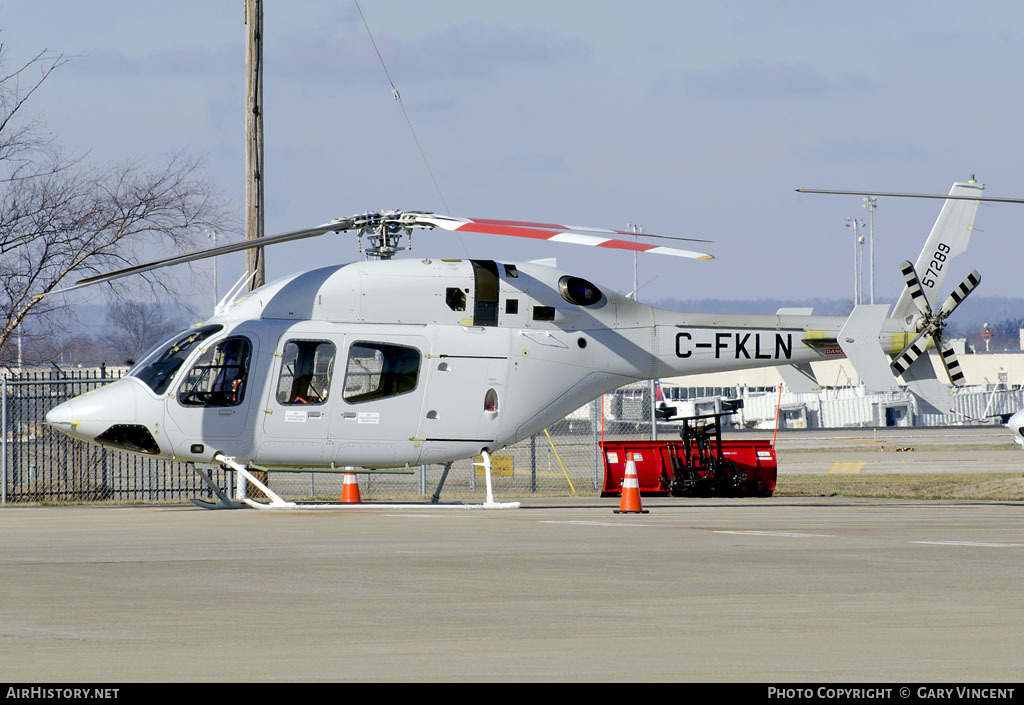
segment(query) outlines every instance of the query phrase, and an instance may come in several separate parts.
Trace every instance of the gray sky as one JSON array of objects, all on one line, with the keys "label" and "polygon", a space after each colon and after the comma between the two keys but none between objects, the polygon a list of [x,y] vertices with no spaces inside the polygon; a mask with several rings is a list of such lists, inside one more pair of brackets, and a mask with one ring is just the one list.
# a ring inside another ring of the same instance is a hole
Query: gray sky
[{"label": "gray sky", "polygon": [[[710,238],[711,263],[640,255],[642,298],[852,298],[854,247],[845,217],[868,218],[859,197],[796,195],[797,187],[939,192],[975,173],[990,195],[1024,196],[1024,176],[1020,173],[1024,4],[1010,1],[802,2],[575,1],[363,0],[361,5],[453,215],[547,221],[618,228],[635,221],[649,232]],[[88,152],[91,162],[158,161],[174,150],[205,156],[207,175],[241,217],[244,200],[244,31],[242,2],[5,1],[0,4],[0,24],[8,68],[44,48],[71,58],[31,104],[70,153]],[[281,232],[376,208],[444,211],[351,0],[265,3],[266,233]],[[632,255],[491,236],[419,233],[412,256],[450,255],[518,261],[556,256],[561,267],[623,292],[632,289]],[[1022,205],[982,206],[970,250],[956,266],[983,274],[982,296],[1019,296]],[[938,211],[938,201],[880,200],[875,222],[877,295],[892,300],[901,286],[898,262],[916,258]],[[355,243],[334,235],[268,250],[268,279],[315,265],[359,259]],[[242,258],[234,255],[220,263],[220,288],[241,274]]]}]

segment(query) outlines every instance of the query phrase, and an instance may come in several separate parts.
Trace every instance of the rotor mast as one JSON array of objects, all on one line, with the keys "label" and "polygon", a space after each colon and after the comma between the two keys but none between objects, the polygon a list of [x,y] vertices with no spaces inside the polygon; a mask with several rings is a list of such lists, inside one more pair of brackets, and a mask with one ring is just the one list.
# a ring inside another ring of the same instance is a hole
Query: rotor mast
[{"label": "rotor mast", "polygon": [[[412,228],[417,226],[415,220],[416,213],[404,214],[399,211],[385,211],[363,214],[358,220],[356,233],[358,238],[360,251],[369,259],[391,260],[400,250],[412,250]],[[409,237],[409,247],[403,247],[399,244],[404,234]],[[364,248],[363,239],[365,235],[370,245]]]},{"label": "rotor mast", "polygon": [[[246,122],[245,126],[246,156],[246,221],[245,232],[246,240],[255,240],[264,237],[264,169],[262,53],[262,0],[245,0],[245,22],[247,27],[246,82]],[[265,284],[265,273],[263,247],[256,247],[246,251],[246,272],[253,273],[249,285],[249,291]]]}]

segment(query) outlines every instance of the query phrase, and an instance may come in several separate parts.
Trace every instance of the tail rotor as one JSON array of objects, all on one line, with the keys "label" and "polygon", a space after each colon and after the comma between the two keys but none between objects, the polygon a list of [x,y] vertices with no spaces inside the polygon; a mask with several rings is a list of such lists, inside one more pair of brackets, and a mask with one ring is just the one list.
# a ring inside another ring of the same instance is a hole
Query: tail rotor
[{"label": "tail rotor", "polygon": [[947,323],[947,319],[980,283],[980,275],[976,270],[971,272],[953,291],[938,310],[933,313],[927,298],[924,294],[914,266],[906,260],[900,266],[911,298],[922,315],[921,326],[917,335],[896,357],[891,364],[892,371],[897,375],[901,375],[926,351],[930,340],[940,353],[941,360],[951,383],[955,386],[963,386],[964,376],[955,353],[952,348],[943,341],[942,334]]}]

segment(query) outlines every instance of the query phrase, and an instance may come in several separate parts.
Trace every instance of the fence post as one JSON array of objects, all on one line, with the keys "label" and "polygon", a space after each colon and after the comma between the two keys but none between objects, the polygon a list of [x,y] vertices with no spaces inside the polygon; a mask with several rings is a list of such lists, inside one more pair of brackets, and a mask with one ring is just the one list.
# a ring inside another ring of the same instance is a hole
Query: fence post
[{"label": "fence post", "polygon": [[654,379],[649,380],[649,397],[650,401],[648,410],[651,428],[650,438],[654,441],[658,440],[656,404],[656,384]]},{"label": "fence post", "polygon": [[531,473],[531,492],[537,492],[537,479],[536,456],[536,434],[530,436],[530,451]]},{"label": "fence post", "polygon": [[6,374],[0,377],[0,404],[2,408],[0,415],[2,415],[2,444],[2,468],[0,468],[0,482],[2,482],[2,492],[0,492],[0,504],[7,504],[7,452],[8,448],[7,441],[7,379]]},{"label": "fence post", "polygon": [[592,447],[594,462],[594,490],[598,490],[600,481],[602,462],[602,454],[599,442],[599,426],[601,422],[601,414],[603,414],[603,396],[591,402],[591,423]]}]

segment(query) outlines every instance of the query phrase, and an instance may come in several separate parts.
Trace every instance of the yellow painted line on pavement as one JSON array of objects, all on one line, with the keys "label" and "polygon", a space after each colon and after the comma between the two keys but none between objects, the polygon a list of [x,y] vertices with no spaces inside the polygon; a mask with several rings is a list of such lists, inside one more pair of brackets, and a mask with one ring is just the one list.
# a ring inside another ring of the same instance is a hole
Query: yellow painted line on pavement
[{"label": "yellow painted line on pavement", "polygon": [[829,468],[827,472],[830,474],[837,473],[860,473],[865,463],[863,462],[834,462]]}]

